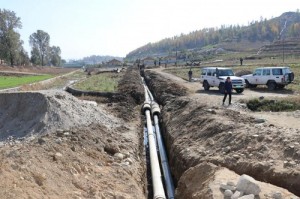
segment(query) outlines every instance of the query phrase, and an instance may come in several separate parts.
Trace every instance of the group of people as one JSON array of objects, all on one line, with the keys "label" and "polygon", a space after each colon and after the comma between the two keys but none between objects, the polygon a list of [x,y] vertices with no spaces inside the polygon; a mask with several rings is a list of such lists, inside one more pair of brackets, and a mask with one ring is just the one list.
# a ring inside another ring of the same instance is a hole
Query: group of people
[{"label": "group of people", "polygon": [[[231,105],[231,100],[232,88],[233,90],[232,85],[232,83],[230,77],[227,77],[226,82],[225,80],[224,91],[224,95],[222,103],[224,106],[227,96],[229,97],[229,105]],[[192,80],[192,75],[193,73],[191,69],[190,69],[188,73],[189,81],[190,83]]]}]

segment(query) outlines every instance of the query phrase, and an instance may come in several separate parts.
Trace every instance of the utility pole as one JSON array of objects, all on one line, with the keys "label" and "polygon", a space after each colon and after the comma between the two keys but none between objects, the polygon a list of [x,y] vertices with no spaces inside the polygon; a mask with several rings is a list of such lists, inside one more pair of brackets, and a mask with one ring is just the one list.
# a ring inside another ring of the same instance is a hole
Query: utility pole
[{"label": "utility pole", "polygon": [[283,62],[284,63],[285,52],[283,51],[285,50],[284,47],[284,33],[286,29],[287,25],[287,20],[286,20],[283,28],[280,33],[280,37],[282,41],[282,48]]},{"label": "utility pole", "polygon": [[282,44],[283,58],[283,64],[284,62],[285,55],[284,46],[284,37],[282,40]]}]

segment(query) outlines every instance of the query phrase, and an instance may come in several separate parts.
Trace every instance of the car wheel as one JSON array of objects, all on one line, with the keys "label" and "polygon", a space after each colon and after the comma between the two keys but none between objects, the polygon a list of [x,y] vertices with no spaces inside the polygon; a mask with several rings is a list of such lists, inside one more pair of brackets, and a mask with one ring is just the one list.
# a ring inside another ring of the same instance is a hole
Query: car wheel
[{"label": "car wheel", "polygon": [[269,91],[271,91],[275,90],[277,85],[276,84],[275,82],[268,82],[267,86]]},{"label": "car wheel", "polygon": [[210,87],[207,81],[204,81],[203,84],[204,90],[207,90],[205,91],[209,90]]},{"label": "car wheel", "polygon": [[246,85],[244,86],[247,88],[251,88],[251,85],[248,80],[245,80]]},{"label": "car wheel", "polygon": [[224,83],[220,83],[219,85],[219,89],[220,93],[224,94],[225,88],[225,84]]},{"label": "car wheel", "polygon": [[245,90],[243,89],[236,89],[237,94],[238,93],[241,93]]}]

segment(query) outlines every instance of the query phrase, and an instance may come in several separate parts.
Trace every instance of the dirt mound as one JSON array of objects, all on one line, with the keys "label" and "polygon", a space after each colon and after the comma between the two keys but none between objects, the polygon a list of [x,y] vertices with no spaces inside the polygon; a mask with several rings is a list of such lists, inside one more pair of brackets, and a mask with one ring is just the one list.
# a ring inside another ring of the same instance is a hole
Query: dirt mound
[{"label": "dirt mound", "polygon": [[[178,183],[178,187],[176,191],[176,198],[210,198],[217,199],[224,198],[224,189],[220,189],[221,185],[225,185],[229,182],[231,182],[232,186],[236,186],[236,181],[238,183],[239,175],[223,167],[218,167],[213,164],[209,163],[201,163],[196,166],[189,169],[185,172]],[[260,187],[261,191],[257,197],[258,198],[278,198],[273,196],[278,195],[282,196],[280,198],[294,198],[296,199],[297,197],[286,190],[263,182],[256,181],[256,184]]]},{"label": "dirt mound", "polygon": [[0,95],[0,140],[3,140],[11,136],[17,138],[29,136],[35,134],[42,134],[46,132],[51,132],[57,129],[68,129],[72,127],[87,126],[93,123],[101,123],[106,126],[116,125],[111,122],[112,118],[102,110],[98,109],[95,105],[84,102],[62,91],[41,91],[39,92],[2,93]]},{"label": "dirt mound", "polygon": [[146,71],[145,74],[145,80],[148,86],[151,90],[155,99],[161,104],[164,105],[170,100],[176,97],[181,96],[185,96],[187,93],[187,89],[161,76],[157,73],[150,71]]}]

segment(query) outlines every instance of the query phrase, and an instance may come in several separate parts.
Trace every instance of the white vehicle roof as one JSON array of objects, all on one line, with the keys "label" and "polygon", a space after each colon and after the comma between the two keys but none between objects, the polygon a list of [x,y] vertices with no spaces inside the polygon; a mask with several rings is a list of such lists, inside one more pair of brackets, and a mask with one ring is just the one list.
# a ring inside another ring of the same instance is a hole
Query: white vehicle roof
[{"label": "white vehicle roof", "polygon": [[255,70],[258,69],[268,69],[281,68],[281,69],[284,68],[291,68],[287,66],[275,66],[273,67],[263,67],[255,68]]},{"label": "white vehicle roof", "polygon": [[214,69],[218,68],[220,70],[224,70],[222,69],[226,70],[224,69],[229,69],[233,70],[231,68],[219,67],[206,67],[201,69]]}]

